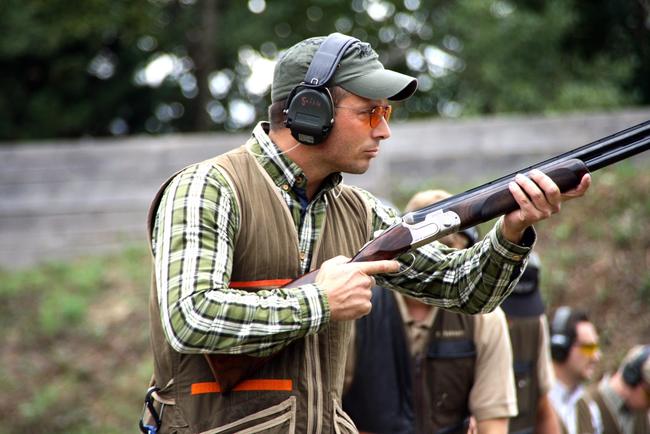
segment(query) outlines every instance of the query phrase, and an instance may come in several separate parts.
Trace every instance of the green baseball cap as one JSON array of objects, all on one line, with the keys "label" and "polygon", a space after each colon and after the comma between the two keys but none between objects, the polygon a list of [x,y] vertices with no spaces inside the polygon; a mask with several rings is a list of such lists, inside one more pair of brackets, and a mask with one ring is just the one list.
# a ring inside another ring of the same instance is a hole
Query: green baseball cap
[{"label": "green baseball cap", "polygon": [[[369,99],[386,99],[396,101],[404,100],[411,96],[417,88],[417,80],[413,77],[401,73],[386,69],[379,60],[377,54],[368,43],[359,41],[351,45],[346,51],[328,85],[337,85],[354,94]],[[312,60],[316,52],[326,37],[322,36],[304,40],[289,48],[281,57],[276,64],[274,71],[271,93],[272,102],[277,102],[288,97],[292,89],[302,83]]]}]

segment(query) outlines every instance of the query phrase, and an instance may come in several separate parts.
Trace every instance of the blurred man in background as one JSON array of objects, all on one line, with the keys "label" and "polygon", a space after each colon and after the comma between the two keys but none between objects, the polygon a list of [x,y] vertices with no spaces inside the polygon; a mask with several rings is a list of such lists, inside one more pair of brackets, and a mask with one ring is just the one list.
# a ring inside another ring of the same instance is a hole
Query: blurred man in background
[{"label": "blurred man in background", "polygon": [[[466,434],[470,425],[470,415],[476,420],[471,432],[483,434],[506,434],[508,430],[508,419],[516,414],[516,400],[512,369],[512,356],[504,313],[498,308],[490,314],[469,316],[427,305],[417,300],[380,287],[374,287],[372,299],[373,309],[369,315],[356,321],[356,333],[347,369],[351,384],[344,396],[343,405],[361,432],[400,434],[411,433],[431,433]],[[439,190],[428,190],[416,194],[407,205],[405,211],[410,212],[449,197],[449,193]],[[452,248],[462,249],[470,247],[478,241],[478,231],[472,228],[443,238],[441,242]]]},{"label": "blurred man in background", "polygon": [[631,349],[626,356],[617,371],[613,375],[604,377],[595,389],[591,390],[591,395],[599,410],[602,426],[602,432],[606,434],[650,434],[650,345],[639,345]]},{"label": "blurred man in background", "polygon": [[598,423],[599,417],[597,406],[585,395],[585,384],[593,377],[600,358],[599,337],[594,324],[590,322],[586,312],[566,306],[561,306],[556,311],[551,324],[551,352],[556,381],[550,393],[550,397],[555,411],[559,418],[564,432],[570,434],[601,433]]},{"label": "blurred man in background", "polygon": [[557,434],[561,433],[559,422],[554,412],[548,395],[554,380],[554,376],[550,353],[548,323],[540,290],[540,283],[541,266],[539,256],[534,251],[516,287],[501,306],[506,315],[513,352],[515,381],[517,389],[518,416],[510,420],[510,434]]}]

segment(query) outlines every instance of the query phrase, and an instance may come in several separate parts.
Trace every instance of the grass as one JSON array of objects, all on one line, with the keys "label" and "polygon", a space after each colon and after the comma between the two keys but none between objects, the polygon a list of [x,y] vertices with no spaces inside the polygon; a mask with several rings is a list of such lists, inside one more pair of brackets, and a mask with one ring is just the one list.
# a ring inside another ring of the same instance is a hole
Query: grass
[{"label": "grass", "polygon": [[3,349],[0,358],[0,419],[10,424],[2,429],[12,433],[106,433],[135,432],[143,394],[150,376],[151,362],[148,343],[147,306],[149,267],[149,259],[145,249],[126,249],[121,256],[93,257],[67,263],[51,263],[19,272],[0,272],[0,294],[6,302],[0,308],[0,343]]}]

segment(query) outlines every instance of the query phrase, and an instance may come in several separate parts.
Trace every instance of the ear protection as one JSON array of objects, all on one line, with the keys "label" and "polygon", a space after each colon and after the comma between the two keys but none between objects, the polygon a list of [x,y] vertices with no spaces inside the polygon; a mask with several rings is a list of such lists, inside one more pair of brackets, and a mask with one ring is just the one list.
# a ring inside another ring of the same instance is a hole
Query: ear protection
[{"label": "ear protection", "polygon": [[630,386],[633,387],[637,386],[642,380],[642,368],[647,359],[650,357],[650,345],[643,346],[643,349],[635,358],[625,364],[622,373],[622,377],[625,383]]},{"label": "ear protection", "polygon": [[329,91],[325,86],[332,77],[342,57],[346,51],[357,39],[337,33],[332,33],[324,40],[315,54],[311,62],[303,82],[292,90],[287,99],[285,110],[285,126],[290,129],[292,136],[301,143],[307,145],[319,144],[326,139],[332,128],[334,121],[334,110],[332,97]]},{"label": "ear protection", "polygon": [[567,329],[568,324],[572,311],[570,307],[566,306],[561,306],[556,310],[551,326],[551,332],[550,343],[552,359],[559,362],[564,362],[567,358],[575,337],[575,333],[573,333]]}]

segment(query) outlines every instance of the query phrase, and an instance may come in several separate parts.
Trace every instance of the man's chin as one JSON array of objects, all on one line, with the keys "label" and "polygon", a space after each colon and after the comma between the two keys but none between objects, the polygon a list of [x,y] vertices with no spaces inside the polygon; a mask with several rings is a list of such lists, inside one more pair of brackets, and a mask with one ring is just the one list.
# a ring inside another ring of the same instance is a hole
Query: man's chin
[{"label": "man's chin", "polygon": [[346,170],[344,170],[344,174],[345,173],[356,175],[360,175],[363,174],[367,172],[369,168],[369,164],[365,164],[367,165],[359,165],[351,167],[346,168]]}]

